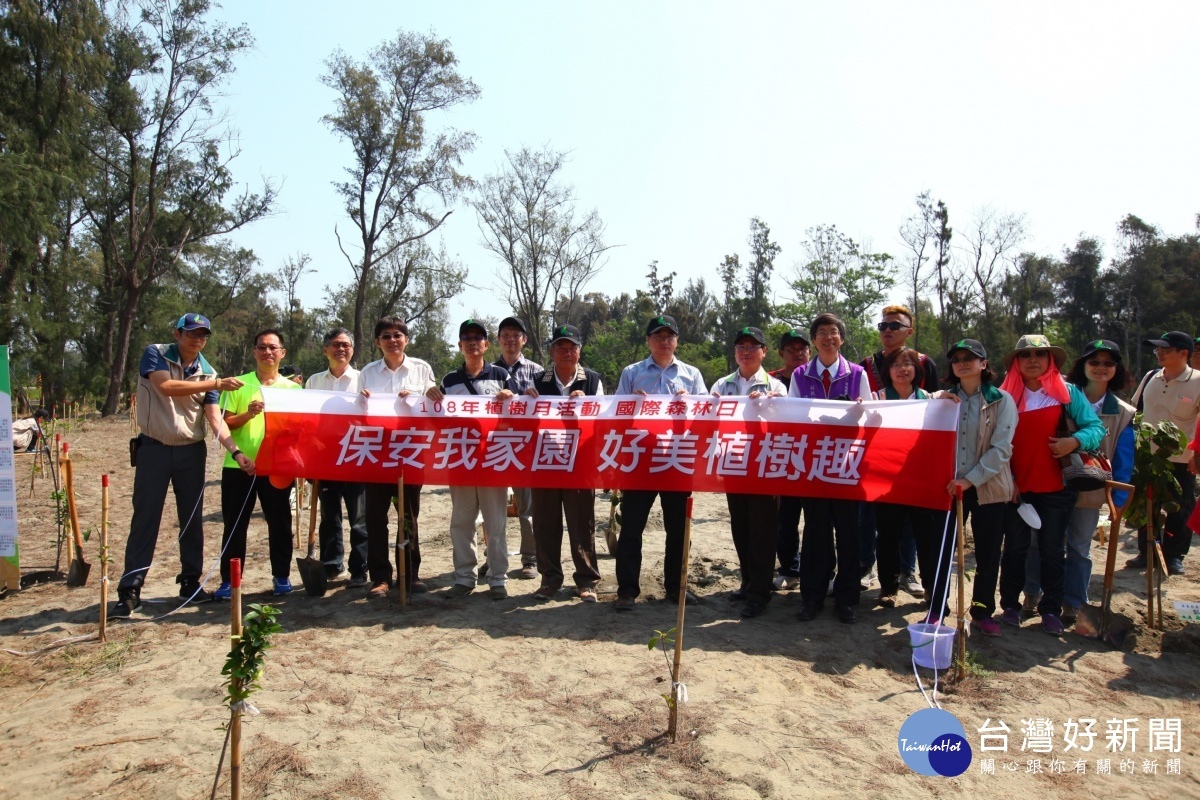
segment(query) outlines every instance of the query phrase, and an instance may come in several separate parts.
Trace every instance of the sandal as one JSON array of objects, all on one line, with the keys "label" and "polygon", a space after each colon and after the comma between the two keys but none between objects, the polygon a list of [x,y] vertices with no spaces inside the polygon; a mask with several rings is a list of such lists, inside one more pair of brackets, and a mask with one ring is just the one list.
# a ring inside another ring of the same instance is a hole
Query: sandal
[{"label": "sandal", "polygon": [[878,600],[878,604],[883,607],[890,608],[896,607],[897,601],[896,595],[892,594],[885,595],[881,595]]},{"label": "sandal", "polygon": [[579,599],[583,602],[595,603],[598,599],[597,593],[594,588],[586,587],[578,590]]}]

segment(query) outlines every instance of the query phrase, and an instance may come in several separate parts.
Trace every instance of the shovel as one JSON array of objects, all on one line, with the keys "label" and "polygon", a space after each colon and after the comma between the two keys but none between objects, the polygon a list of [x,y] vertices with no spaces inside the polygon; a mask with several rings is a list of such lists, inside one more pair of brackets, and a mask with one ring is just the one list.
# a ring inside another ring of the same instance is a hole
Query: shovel
[{"label": "shovel", "polygon": [[[1134,490],[1132,485],[1108,480],[1106,487],[1111,520],[1102,599],[1099,607],[1086,604],[1079,609],[1075,627],[1076,633],[1087,637],[1101,639],[1117,649],[1122,648],[1133,624],[1125,618],[1114,619],[1111,610],[1116,559],[1121,519]],[[1126,505],[1116,506],[1112,494],[1114,489],[1128,491]]]},{"label": "shovel", "polygon": [[83,542],[75,499],[73,480],[73,464],[69,456],[63,462],[65,469],[65,488],[72,532],[74,546],[66,581],[67,587],[80,587],[85,585],[90,571],[90,565],[84,560],[82,552]]},{"label": "shovel", "polygon": [[307,553],[306,558],[296,558],[298,571],[303,585],[308,595],[314,597],[324,596],[327,590],[327,580],[324,565],[320,560],[314,557],[316,530],[317,503],[315,499],[319,490],[319,481],[315,481],[312,490],[312,500],[310,500],[310,520]]}]

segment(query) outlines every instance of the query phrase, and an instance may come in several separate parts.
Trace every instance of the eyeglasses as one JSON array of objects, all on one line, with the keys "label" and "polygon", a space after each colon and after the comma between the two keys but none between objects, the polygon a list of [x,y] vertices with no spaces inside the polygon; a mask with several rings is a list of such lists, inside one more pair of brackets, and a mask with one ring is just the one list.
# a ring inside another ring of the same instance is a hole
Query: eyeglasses
[{"label": "eyeglasses", "polygon": [[834,329],[832,330],[819,330],[814,334],[814,338],[825,339],[841,338],[840,330]]},{"label": "eyeglasses", "polygon": [[185,330],[184,334],[190,338],[205,342],[211,337],[211,333],[206,331],[196,330]]},{"label": "eyeglasses", "polygon": [[760,350],[764,348],[764,345],[755,344],[750,345],[736,345],[735,350],[740,353],[752,353]]},{"label": "eyeglasses", "polygon": [[336,341],[328,344],[327,346],[332,349],[339,350],[346,350],[353,349],[353,344],[350,342]]},{"label": "eyeglasses", "polygon": [[405,338],[405,334],[397,332],[391,333],[384,333],[379,335],[378,339],[385,341],[389,341],[398,340]]},{"label": "eyeglasses", "polygon": [[910,327],[910,325],[896,321],[891,321],[887,322],[881,322],[877,324],[878,331],[898,331]]},{"label": "eyeglasses", "polygon": [[968,356],[956,358],[951,358],[948,363],[955,364],[967,364],[971,363],[977,359],[977,357],[972,355],[973,356]]},{"label": "eyeglasses", "polygon": [[1050,351],[1045,349],[1037,349],[1039,350],[1025,351],[1021,351],[1017,353],[1017,358],[1024,360],[1035,357],[1040,358],[1044,358],[1049,356]]},{"label": "eyeglasses", "polygon": [[1117,362],[1113,361],[1089,360],[1087,362],[1088,366],[1095,368],[1114,368],[1117,366]]},{"label": "eyeglasses", "polygon": [[274,345],[263,345],[255,345],[254,349],[260,352],[270,353],[282,351],[284,349],[280,346]]},{"label": "eyeglasses", "polygon": [[526,335],[518,331],[510,331],[508,332],[499,333],[499,338],[504,341],[517,341]]},{"label": "eyeglasses", "polygon": [[488,337],[476,335],[472,335],[470,336],[462,336],[461,339],[462,342],[471,343],[486,342]]}]

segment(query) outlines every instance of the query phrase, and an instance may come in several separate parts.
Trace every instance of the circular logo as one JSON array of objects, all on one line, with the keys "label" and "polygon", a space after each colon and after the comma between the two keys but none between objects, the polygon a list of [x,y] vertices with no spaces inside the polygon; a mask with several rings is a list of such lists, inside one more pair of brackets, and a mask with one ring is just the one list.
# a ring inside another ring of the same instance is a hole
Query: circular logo
[{"label": "circular logo", "polygon": [[942,709],[927,708],[919,710],[908,717],[901,727],[898,737],[898,748],[901,756],[907,766],[922,775],[952,777],[962,774],[970,765],[972,758],[972,750],[965,737],[965,729],[953,714]]}]

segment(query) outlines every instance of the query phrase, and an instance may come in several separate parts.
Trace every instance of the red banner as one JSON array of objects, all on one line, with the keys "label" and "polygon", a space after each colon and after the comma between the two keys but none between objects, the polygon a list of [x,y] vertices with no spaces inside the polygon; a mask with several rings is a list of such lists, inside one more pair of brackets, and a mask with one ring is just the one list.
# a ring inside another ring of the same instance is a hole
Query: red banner
[{"label": "red banner", "polygon": [[256,461],[258,472],[272,477],[394,483],[402,471],[407,484],[638,489],[766,494],[870,500],[948,510],[951,499],[945,488],[954,475],[958,407],[950,401],[847,402],[794,399],[697,396],[647,397],[516,398],[501,402],[487,396],[454,395],[437,404],[422,396],[365,398],[347,393],[264,389],[267,434]]}]

